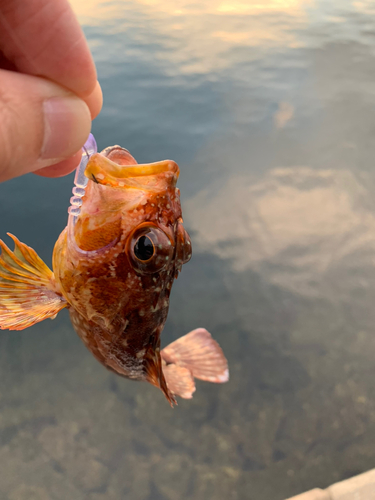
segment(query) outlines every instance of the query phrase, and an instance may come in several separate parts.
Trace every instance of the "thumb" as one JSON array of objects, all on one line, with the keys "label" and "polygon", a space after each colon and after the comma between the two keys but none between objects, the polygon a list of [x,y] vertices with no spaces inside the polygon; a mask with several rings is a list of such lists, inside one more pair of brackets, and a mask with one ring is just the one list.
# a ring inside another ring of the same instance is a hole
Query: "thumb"
[{"label": "thumb", "polygon": [[8,71],[0,69],[0,181],[2,181],[55,164],[74,155],[85,143],[91,128],[91,118],[89,109],[85,102],[65,89],[56,84],[42,78]]}]

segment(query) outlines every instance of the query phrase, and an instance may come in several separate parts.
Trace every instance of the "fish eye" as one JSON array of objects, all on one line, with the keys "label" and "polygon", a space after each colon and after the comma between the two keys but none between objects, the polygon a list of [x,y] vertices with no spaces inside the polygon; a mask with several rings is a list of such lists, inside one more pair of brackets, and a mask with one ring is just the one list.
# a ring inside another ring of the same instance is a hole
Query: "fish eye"
[{"label": "fish eye", "polygon": [[127,254],[132,267],[138,272],[144,274],[150,274],[161,271],[172,264],[174,254],[175,246],[172,242],[167,234],[157,225],[150,222],[146,222],[139,225],[133,232],[128,240],[127,249]]},{"label": "fish eye", "polygon": [[141,261],[148,261],[154,255],[155,249],[154,245],[150,238],[146,235],[141,235],[137,240],[134,246],[134,253],[135,257]]}]

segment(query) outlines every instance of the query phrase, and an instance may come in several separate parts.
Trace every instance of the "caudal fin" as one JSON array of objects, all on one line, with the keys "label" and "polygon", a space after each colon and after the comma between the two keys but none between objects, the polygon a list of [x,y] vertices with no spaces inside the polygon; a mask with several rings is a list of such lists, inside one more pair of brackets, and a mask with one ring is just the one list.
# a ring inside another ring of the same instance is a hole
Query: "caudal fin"
[{"label": "caudal fin", "polygon": [[[161,351],[161,356],[167,365],[163,371],[172,370],[173,366],[186,369],[189,371],[192,377],[206,381],[216,383],[223,383],[229,381],[229,375],[228,364],[223,352],[218,343],[214,340],[205,328],[199,328],[176,340]],[[171,391],[182,397],[186,397],[171,387],[166,374],[167,383],[170,387]],[[177,376],[178,372],[175,368],[172,372],[175,380]],[[190,392],[190,398],[195,389]]]},{"label": "caudal fin", "polygon": [[47,318],[52,318],[63,308],[68,304],[56,291],[53,273],[39,257],[33,249],[22,243],[14,236],[8,233],[15,243],[15,248],[13,253],[1,239],[0,242],[1,253],[0,258],[0,329],[21,330]]}]

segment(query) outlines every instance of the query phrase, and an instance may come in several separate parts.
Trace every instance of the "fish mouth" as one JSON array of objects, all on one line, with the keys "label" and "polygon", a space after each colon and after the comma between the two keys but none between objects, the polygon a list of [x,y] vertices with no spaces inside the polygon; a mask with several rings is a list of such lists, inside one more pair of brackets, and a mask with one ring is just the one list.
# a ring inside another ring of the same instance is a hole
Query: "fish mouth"
[{"label": "fish mouth", "polygon": [[[91,156],[87,165],[84,173],[87,178],[98,184],[115,188],[136,188],[154,191],[165,190],[167,182],[167,187],[175,187],[179,174],[179,167],[173,160],[167,160],[146,164],[128,164],[130,158],[134,160],[128,151],[122,148],[116,146],[109,151],[108,156],[104,155],[108,152],[104,150],[104,154],[96,153]],[[128,157],[124,158],[126,163],[121,161],[120,150],[127,153]],[[109,155],[120,162],[118,163],[108,157]]]}]

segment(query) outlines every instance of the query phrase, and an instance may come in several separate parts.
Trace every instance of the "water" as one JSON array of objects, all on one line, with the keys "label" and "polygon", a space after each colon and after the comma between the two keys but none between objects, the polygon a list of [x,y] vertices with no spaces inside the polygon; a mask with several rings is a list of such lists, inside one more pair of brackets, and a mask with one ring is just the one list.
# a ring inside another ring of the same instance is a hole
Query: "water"
[{"label": "water", "polygon": [[[210,1],[199,3],[145,0],[108,2],[75,0],[74,5],[94,53],[104,94],[104,109],[92,128],[100,148],[117,143],[127,147],[140,163],[170,158],[178,161],[185,224],[192,236],[194,255],[174,286],[169,317],[163,337],[163,345],[200,325],[207,327],[222,346],[230,362],[231,382],[222,386],[199,383],[194,399],[171,410],[160,392],[148,385],[122,380],[103,369],[86,350],[72,328],[65,312],[24,332],[2,332],[0,338],[0,461],[1,471],[0,498],[12,500],[119,500],[229,499],[278,500],[314,487],[322,487],[374,467],[375,431],[375,204],[374,200],[375,114],[375,23],[373,2],[341,0],[329,2],[308,0]],[[73,178],[45,179],[31,175],[5,183],[0,188],[1,238],[8,230],[36,249],[49,264],[54,243],[66,223]]]}]

